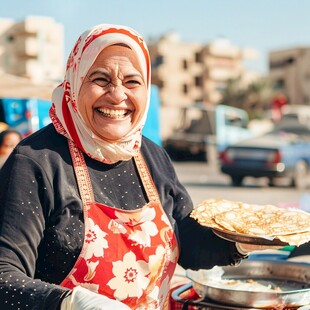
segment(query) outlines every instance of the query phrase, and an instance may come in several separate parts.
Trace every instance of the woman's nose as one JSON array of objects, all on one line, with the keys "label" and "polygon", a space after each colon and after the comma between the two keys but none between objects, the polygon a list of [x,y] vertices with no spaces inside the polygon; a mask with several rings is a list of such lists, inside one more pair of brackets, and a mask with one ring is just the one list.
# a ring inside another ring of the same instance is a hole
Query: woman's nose
[{"label": "woman's nose", "polygon": [[107,96],[111,102],[111,103],[118,104],[122,102],[127,99],[126,90],[124,86],[122,85],[114,85],[110,86],[108,91],[106,95],[108,95]]}]

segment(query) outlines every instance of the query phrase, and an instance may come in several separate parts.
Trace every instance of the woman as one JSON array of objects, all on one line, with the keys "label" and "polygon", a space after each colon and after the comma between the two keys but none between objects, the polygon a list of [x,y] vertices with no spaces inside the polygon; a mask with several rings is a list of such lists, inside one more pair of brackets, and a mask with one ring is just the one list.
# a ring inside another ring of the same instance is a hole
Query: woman
[{"label": "woman", "polygon": [[13,129],[6,129],[0,133],[0,169],[4,163],[13,150],[16,145],[22,140],[22,135],[17,131]]},{"label": "woman", "polygon": [[245,255],[238,251],[235,243],[221,239],[189,217],[193,207],[191,199],[185,189],[179,182],[169,158],[164,150],[141,135],[149,104],[150,78],[150,64],[148,51],[141,36],[128,27],[113,25],[99,25],[82,34],[69,56],[64,81],[53,92],[53,104],[50,111],[51,124],[23,140],[14,151],[1,172],[0,183],[0,283],[0,305],[4,309],[163,309],[169,288],[169,284],[177,262],[185,268],[198,269],[220,265],[237,264]]}]

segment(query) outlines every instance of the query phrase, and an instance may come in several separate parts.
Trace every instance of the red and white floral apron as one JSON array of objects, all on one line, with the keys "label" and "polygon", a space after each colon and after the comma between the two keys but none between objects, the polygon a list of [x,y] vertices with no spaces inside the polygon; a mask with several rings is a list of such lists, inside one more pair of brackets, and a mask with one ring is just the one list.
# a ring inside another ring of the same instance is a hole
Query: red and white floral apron
[{"label": "red and white floral apron", "polygon": [[74,266],[61,285],[71,289],[79,285],[106,296],[121,301],[132,309],[163,309],[166,298],[169,291],[169,283],[174,272],[179,254],[177,240],[170,223],[160,203],[156,189],[153,183],[147,167],[141,154],[134,158],[138,170],[147,194],[149,201],[143,208],[131,211],[118,209],[95,202],[90,179],[83,155],[73,142],[69,141],[69,146],[77,179],[84,210],[85,233],[84,242],[81,252]]}]

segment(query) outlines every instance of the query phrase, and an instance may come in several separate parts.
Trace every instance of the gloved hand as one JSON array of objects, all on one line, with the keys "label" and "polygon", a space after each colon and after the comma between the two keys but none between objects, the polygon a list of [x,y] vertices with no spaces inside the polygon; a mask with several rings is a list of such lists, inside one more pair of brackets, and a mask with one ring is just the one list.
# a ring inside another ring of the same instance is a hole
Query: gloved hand
[{"label": "gloved hand", "polygon": [[111,299],[107,297],[93,292],[87,289],[80,286],[78,286],[73,289],[72,294],[68,296],[62,301],[61,306],[61,310],[120,310],[131,310],[128,306],[118,301]]}]

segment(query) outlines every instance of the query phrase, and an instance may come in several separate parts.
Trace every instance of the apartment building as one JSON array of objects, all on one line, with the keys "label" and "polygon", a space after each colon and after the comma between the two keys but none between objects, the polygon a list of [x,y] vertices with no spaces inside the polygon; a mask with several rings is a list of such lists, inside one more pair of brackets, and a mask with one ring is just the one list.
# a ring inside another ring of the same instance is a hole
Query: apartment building
[{"label": "apartment building", "polygon": [[30,79],[31,81],[39,83],[45,81],[59,80],[63,75],[64,65],[64,32],[63,25],[56,22],[53,18],[40,16],[29,16],[21,21],[16,21],[8,19],[0,19],[0,70],[6,73]]},{"label": "apartment building", "polygon": [[[292,105],[310,105],[310,47],[301,47],[297,48],[293,48],[274,51],[269,53],[269,78],[275,92],[276,96],[285,97],[285,103]],[[274,102],[277,103],[277,98],[274,98]]]},{"label": "apartment building", "polygon": [[148,42],[152,64],[152,83],[159,86],[162,105],[162,134],[164,139],[172,133],[178,122],[178,115],[180,107],[189,105],[195,102],[202,102],[208,105],[215,105],[220,102],[223,90],[226,86],[227,80],[241,77],[246,85],[246,79],[250,76],[244,68],[243,63],[245,59],[256,57],[255,51],[249,49],[245,50],[233,45],[230,41],[224,38],[217,39],[207,44],[183,42],[177,33],[172,32],[161,37],[156,41]]},{"label": "apartment building", "polygon": [[203,73],[203,69],[201,65],[200,55],[201,49],[201,44],[195,43],[186,43],[181,41],[179,35],[176,33],[168,33],[157,40],[148,44],[152,65],[152,83],[159,86],[162,104],[164,106],[181,106],[189,103],[190,102],[201,101],[203,98],[202,87],[200,78]]}]

